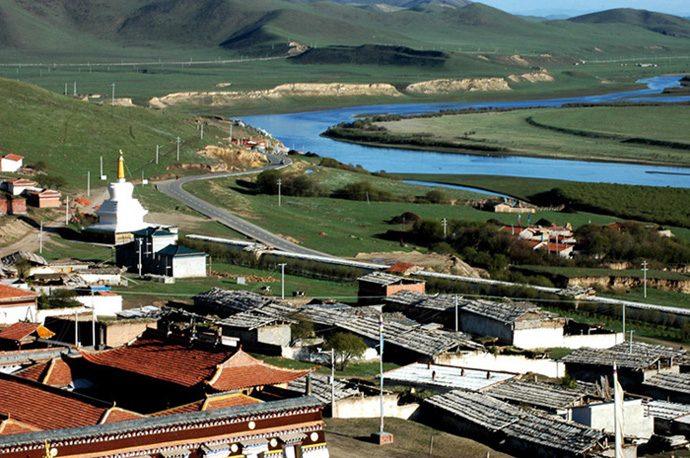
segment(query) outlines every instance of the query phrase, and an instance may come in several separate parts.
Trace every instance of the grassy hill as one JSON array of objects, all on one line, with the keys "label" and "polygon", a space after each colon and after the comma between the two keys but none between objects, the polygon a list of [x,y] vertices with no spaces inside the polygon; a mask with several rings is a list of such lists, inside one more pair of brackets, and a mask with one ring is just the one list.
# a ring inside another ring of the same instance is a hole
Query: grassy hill
[{"label": "grassy hill", "polygon": [[643,10],[627,9],[614,9],[571,18],[569,21],[577,23],[600,24],[622,24],[641,28],[665,35],[686,38],[690,37],[690,20],[675,16]]},{"label": "grassy hill", "polygon": [[[91,172],[92,186],[96,185],[100,169],[100,156],[104,159],[104,173],[113,176],[120,148],[126,154],[127,176],[131,179],[141,178],[142,170],[147,177],[170,173],[165,168],[176,162],[176,138],[180,135],[182,142],[180,162],[201,162],[201,158],[194,151],[203,145],[213,141],[213,130],[207,131],[206,142],[202,142],[196,127],[179,118],[150,110],[136,107],[114,107],[107,103],[100,105],[61,95],[23,83],[0,78],[0,98],[3,102],[0,106],[0,153],[14,152],[25,157],[25,164],[45,163],[47,174],[60,176],[68,181],[68,189],[86,188],[87,172]],[[159,152],[159,164],[155,164],[156,145],[160,145]]]},{"label": "grassy hill", "polygon": [[672,16],[635,10],[613,10],[563,21],[534,22],[479,3],[460,1],[421,0],[393,2],[396,10],[387,12],[359,7],[371,3],[297,0],[256,0],[249,2],[238,0],[124,0],[117,2],[98,0],[35,2],[8,0],[0,4],[0,43],[6,48],[1,52],[26,51],[45,58],[51,51],[55,59],[65,56],[98,56],[101,60],[118,57],[135,57],[141,55],[178,56],[181,49],[210,54],[224,50],[245,55],[283,55],[288,41],[299,41],[309,46],[383,44],[452,51],[503,48],[503,53],[547,52],[562,54],[586,53],[596,46],[602,52],[631,52],[657,46],[668,52],[690,48],[688,20]]}]

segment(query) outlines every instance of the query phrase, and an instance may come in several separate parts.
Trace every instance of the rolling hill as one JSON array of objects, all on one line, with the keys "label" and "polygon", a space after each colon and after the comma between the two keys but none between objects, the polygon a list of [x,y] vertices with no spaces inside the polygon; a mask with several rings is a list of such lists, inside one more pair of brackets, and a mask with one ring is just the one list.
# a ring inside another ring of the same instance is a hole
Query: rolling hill
[{"label": "rolling hill", "polygon": [[680,17],[643,10],[627,9],[614,9],[571,18],[568,20],[576,23],[599,24],[621,24],[629,26],[641,28],[665,35],[676,37],[686,38],[690,37],[690,20]]},{"label": "rolling hill", "polygon": [[[690,21],[678,17],[635,10],[612,10],[566,20],[536,22],[467,0],[331,0],[123,0],[116,2],[105,0],[57,0],[38,2],[22,0],[5,0],[0,5],[0,56],[20,56],[24,59],[52,57],[57,60],[93,56],[108,59],[155,55],[159,57],[178,56],[181,49],[217,56],[218,51],[253,56],[284,55],[291,40],[313,47],[377,45],[405,46],[416,49],[440,49],[445,51],[475,49],[492,49],[506,53],[535,52],[581,56],[595,48],[600,52],[632,52],[654,46],[670,53],[690,49]],[[384,5],[390,9],[383,11],[374,5]]]}]

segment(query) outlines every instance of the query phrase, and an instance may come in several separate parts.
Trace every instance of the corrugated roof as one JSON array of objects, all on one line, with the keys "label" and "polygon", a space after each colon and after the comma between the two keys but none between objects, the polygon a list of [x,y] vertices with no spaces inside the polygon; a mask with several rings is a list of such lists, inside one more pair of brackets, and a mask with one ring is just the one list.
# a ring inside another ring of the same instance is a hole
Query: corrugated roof
[{"label": "corrugated roof", "polygon": [[643,401],[649,415],[656,419],[669,420],[685,415],[690,414],[690,405],[686,404],[676,403],[658,400],[652,400],[650,401]]},{"label": "corrugated roof", "polygon": [[[312,391],[312,395],[316,397],[325,404],[331,402],[331,388],[330,377],[322,375],[312,374],[311,379]],[[333,386],[334,396],[336,401],[350,397],[360,395],[360,390],[356,387],[351,386],[351,384],[341,380],[334,380]],[[287,389],[294,392],[304,394],[306,393],[307,378],[303,377],[289,383]]]},{"label": "corrugated roof", "polygon": [[445,394],[434,396],[424,402],[443,410],[477,426],[484,428],[491,432],[500,432],[512,438],[531,443],[537,446],[547,447],[572,453],[581,454],[591,451],[607,436],[604,432],[595,430],[576,423],[570,422],[533,411],[527,412],[516,407],[483,394],[457,390]]},{"label": "corrugated roof", "polygon": [[576,350],[560,360],[567,364],[599,365],[612,367],[615,361],[618,367],[639,370],[647,368],[653,365],[658,361],[662,359],[675,359],[686,353],[686,350],[659,345],[653,345],[640,342],[625,342],[607,349],[598,349],[584,348]]}]

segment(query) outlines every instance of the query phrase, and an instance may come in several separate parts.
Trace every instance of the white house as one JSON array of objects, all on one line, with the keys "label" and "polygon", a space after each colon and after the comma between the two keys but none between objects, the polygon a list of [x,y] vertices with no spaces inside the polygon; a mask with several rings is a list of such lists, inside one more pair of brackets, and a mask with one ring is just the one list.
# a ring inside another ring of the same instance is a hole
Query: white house
[{"label": "white house", "polygon": [[0,158],[0,171],[5,172],[15,172],[23,166],[23,157],[13,153],[10,153]]},{"label": "white house", "polygon": [[38,294],[30,291],[3,285],[0,285],[0,324],[11,324],[28,319],[35,322],[37,313],[37,306]]},{"label": "white house", "polygon": [[93,294],[81,294],[75,297],[77,301],[83,304],[90,309],[95,310],[96,316],[108,316],[115,317],[117,313],[122,311],[123,301],[123,297],[110,291],[101,290],[93,291]]}]

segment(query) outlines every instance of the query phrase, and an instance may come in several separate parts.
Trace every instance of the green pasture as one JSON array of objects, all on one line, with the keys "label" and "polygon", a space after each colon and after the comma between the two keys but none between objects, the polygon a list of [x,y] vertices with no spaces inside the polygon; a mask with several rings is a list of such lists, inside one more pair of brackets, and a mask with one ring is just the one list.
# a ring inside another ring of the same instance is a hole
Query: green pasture
[{"label": "green pasture", "polygon": [[[444,218],[475,221],[482,221],[493,218],[507,225],[518,225],[517,215],[504,214],[482,211],[463,205],[410,203],[406,202],[375,202],[355,201],[326,197],[300,197],[282,196],[280,207],[277,195],[254,194],[234,178],[195,182],[185,185],[186,190],[214,204],[231,211],[272,232],[293,238],[306,247],[340,256],[353,256],[360,252],[380,252],[413,249],[404,242],[402,247],[400,240],[387,240],[382,236],[389,230],[405,230],[411,226],[395,225],[387,223],[393,218],[407,212],[412,212],[425,219],[440,220]],[[310,175],[333,191],[340,189],[347,183],[368,179],[372,181],[374,187],[387,190],[399,196],[422,196],[433,189],[443,189],[449,198],[466,199],[482,198],[482,195],[465,191],[411,185],[385,178],[369,177],[351,172],[310,166],[316,171]],[[575,227],[591,222],[603,224],[617,220],[611,217],[582,212],[573,214],[567,214],[551,211],[541,211],[532,216],[532,224],[542,218],[563,225],[569,222]],[[520,224],[527,225],[527,216],[523,215]]]},{"label": "green pasture", "polygon": [[[498,112],[447,114],[439,117],[407,118],[397,121],[378,122],[374,124],[386,128],[392,138],[417,135],[442,142],[450,147],[455,143],[460,150],[465,144],[508,149],[505,154],[547,157],[561,159],[648,163],[679,166],[690,166],[690,145],[685,134],[690,128],[690,119],[686,115],[688,106],[659,106],[598,107],[533,109]],[[632,138],[648,140],[653,144],[629,143]],[[399,142],[404,146],[406,141],[402,137]],[[662,147],[652,142],[665,142]],[[556,131],[546,127],[552,127],[563,131]]]},{"label": "green pasture", "polygon": [[[690,196],[690,190],[683,188],[671,188],[644,186],[623,185],[603,183],[585,183],[560,180],[482,175],[399,174],[402,179],[432,182],[473,187],[508,195],[527,201],[538,201],[544,198],[555,205],[564,204],[586,211],[615,216],[622,219],[630,219],[660,224],[669,226],[676,236],[690,239],[689,221],[685,203]],[[592,219],[593,224],[601,220]]]}]

